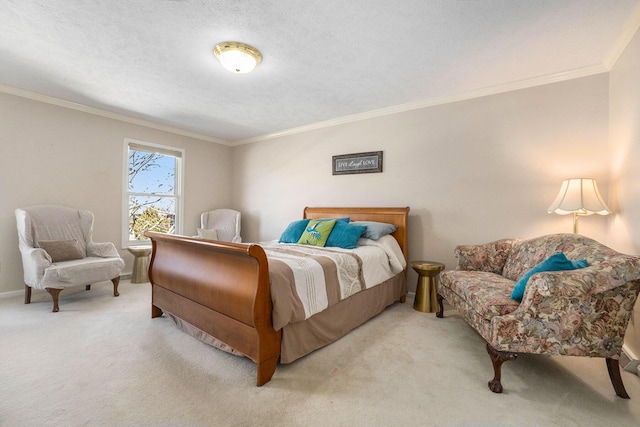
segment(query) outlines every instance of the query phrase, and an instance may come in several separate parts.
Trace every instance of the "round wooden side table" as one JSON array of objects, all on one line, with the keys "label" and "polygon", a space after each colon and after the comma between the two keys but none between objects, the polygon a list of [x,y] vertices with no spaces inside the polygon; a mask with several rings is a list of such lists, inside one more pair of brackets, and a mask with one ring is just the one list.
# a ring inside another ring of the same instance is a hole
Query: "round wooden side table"
[{"label": "round wooden side table", "polygon": [[437,277],[441,271],[445,270],[445,264],[431,261],[414,261],[409,264],[419,275],[415,296],[413,308],[418,311],[431,313],[436,312],[438,307],[437,298]]},{"label": "round wooden side table", "polygon": [[144,283],[148,282],[148,258],[151,253],[152,249],[150,246],[133,246],[128,248],[129,252],[134,255],[134,262],[131,277],[131,283]]}]

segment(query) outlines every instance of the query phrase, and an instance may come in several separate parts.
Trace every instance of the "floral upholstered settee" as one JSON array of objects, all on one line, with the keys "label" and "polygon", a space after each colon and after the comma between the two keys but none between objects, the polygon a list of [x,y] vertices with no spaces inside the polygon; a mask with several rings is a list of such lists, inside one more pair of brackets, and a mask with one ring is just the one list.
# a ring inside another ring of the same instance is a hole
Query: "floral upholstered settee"
[{"label": "floral upholstered settee", "polygon": [[[621,378],[618,360],[621,354],[624,336],[640,287],[640,258],[619,253],[591,239],[575,234],[554,234],[528,240],[506,239],[486,244],[459,246],[454,250],[459,262],[456,269],[441,272],[438,293],[439,311],[436,316],[443,317],[443,299],[457,309],[468,323],[487,341],[487,347],[494,369],[494,377],[489,383],[489,388],[496,393],[502,392],[501,377],[501,366],[504,361],[516,359],[518,353],[596,357],[605,358],[614,390],[619,397],[628,398]],[[539,272],[522,281],[526,285],[521,301],[511,298],[516,282],[531,270],[554,254],[564,256],[574,264],[579,260],[586,260],[587,267],[570,270]]]}]

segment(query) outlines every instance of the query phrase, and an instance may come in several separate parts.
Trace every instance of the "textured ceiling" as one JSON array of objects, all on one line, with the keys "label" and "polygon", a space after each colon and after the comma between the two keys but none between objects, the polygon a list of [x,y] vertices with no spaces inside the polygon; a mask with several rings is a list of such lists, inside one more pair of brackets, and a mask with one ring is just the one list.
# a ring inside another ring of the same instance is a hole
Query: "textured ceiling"
[{"label": "textured ceiling", "polygon": [[[0,9],[0,85],[96,108],[228,142],[250,140],[301,127],[395,107],[460,96],[482,89],[580,70],[606,70],[606,61],[639,2],[635,0],[284,0],[263,1],[253,0],[3,0]],[[215,43],[230,40],[243,41],[261,50],[264,60],[251,74],[235,75],[223,69],[212,52]]]}]

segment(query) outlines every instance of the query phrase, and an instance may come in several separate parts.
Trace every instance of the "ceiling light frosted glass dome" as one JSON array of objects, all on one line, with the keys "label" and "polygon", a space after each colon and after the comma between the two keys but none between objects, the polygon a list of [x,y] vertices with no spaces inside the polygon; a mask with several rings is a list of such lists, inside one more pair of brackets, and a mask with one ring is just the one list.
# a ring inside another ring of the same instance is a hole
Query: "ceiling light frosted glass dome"
[{"label": "ceiling light frosted glass dome", "polygon": [[262,55],[256,48],[240,42],[224,42],[216,45],[213,52],[220,61],[224,68],[234,73],[247,73],[253,70],[262,60]]}]

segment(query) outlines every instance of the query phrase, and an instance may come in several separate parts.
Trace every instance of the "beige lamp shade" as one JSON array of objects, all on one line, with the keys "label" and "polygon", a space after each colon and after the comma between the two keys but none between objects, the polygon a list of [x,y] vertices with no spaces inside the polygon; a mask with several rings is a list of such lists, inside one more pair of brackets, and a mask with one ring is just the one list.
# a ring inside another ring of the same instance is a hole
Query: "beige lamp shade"
[{"label": "beige lamp shade", "polygon": [[561,215],[574,214],[574,233],[577,233],[578,227],[578,216],[595,214],[604,215],[610,214],[610,210],[602,198],[598,190],[595,179],[583,178],[574,178],[565,180],[561,183],[561,188],[557,196],[548,209],[548,213],[556,213]]},{"label": "beige lamp shade", "polygon": [[548,208],[548,213],[555,213],[563,215],[570,214],[577,212],[580,215],[588,215],[595,214],[606,215],[610,213],[609,208],[602,198],[598,190],[596,180],[584,178],[574,178],[563,181],[559,192],[556,198]]}]

